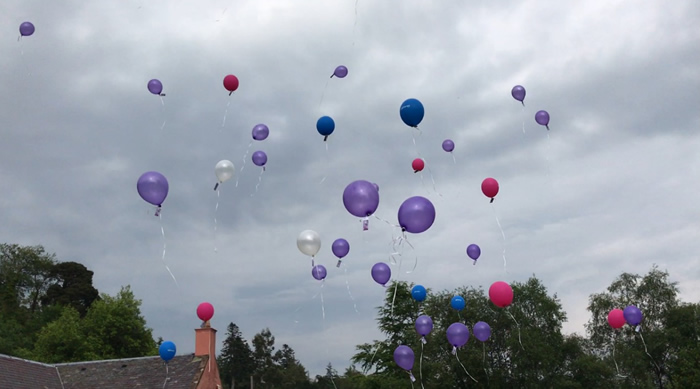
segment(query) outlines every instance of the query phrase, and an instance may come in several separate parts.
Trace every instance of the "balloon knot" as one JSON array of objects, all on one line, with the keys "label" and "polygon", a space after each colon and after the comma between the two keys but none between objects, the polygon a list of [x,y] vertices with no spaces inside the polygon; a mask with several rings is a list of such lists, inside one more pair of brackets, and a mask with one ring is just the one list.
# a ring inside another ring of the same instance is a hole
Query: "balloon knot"
[{"label": "balloon knot", "polygon": [[216,191],[218,189],[219,183],[217,182],[214,187],[214,191]]},{"label": "balloon knot", "polygon": [[491,198],[490,203],[493,203],[495,199],[496,198]]},{"label": "balloon knot", "polygon": [[420,172],[418,170],[414,170],[414,174]]},{"label": "balloon knot", "polygon": [[163,97],[167,95],[163,93],[161,93],[160,92],[159,96]]},{"label": "balloon knot", "polygon": [[332,78],[334,77],[334,74],[333,74],[329,77]]},{"label": "balloon knot", "polygon": [[342,261],[340,260],[338,260],[336,267],[339,268],[341,264]]},{"label": "balloon knot", "polygon": [[230,91],[229,96],[231,96],[233,92],[234,91]]},{"label": "balloon knot", "polygon": [[327,141],[328,137],[328,135],[324,136],[324,142]]}]

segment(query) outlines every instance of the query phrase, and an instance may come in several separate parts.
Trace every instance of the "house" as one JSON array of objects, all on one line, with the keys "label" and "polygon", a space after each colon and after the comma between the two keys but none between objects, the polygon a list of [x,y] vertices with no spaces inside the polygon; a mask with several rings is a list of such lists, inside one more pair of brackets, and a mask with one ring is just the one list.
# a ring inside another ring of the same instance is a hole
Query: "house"
[{"label": "house", "polygon": [[159,356],[96,361],[51,364],[47,364],[0,354],[0,389],[102,389],[221,389],[222,387],[215,356],[216,331],[207,320],[200,328],[195,329],[195,353],[186,355],[177,355],[166,364]]}]

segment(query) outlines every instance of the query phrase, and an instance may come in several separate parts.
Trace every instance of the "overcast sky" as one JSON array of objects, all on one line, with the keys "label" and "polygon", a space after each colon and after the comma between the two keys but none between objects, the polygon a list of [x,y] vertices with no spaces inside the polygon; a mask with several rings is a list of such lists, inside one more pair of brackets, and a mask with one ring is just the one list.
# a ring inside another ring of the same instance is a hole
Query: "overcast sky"
[{"label": "overcast sky", "polygon": [[[700,173],[700,3],[694,0],[561,2],[535,1],[468,2],[275,0],[129,1],[3,1],[0,7],[0,189],[0,234],[3,242],[43,246],[63,261],[79,261],[95,272],[95,287],[111,295],[128,283],[143,302],[142,311],[155,335],[176,342],[180,354],[194,351],[195,306],[206,300],[216,307],[212,325],[219,330],[219,351],[228,322],[239,324],[246,339],[268,326],[279,344],[289,343],[313,376],[322,372],[329,359],[341,373],[355,351],[354,346],[378,338],[375,307],[382,302],[385,290],[370,278],[371,265],[389,259],[394,228],[373,218],[368,232],[342,205],[342,191],[352,180],[365,179],[380,185],[379,217],[396,224],[399,204],[412,195],[428,196],[438,210],[434,225],[423,234],[408,234],[419,262],[414,273],[406,274],[415,257],[407,255],[401,272],[394,266],[394,277],[441,290],[467,285],[488,287],[494,280],[523,281],[535,273],[560,298],[569,318],[564,331],[583,333],[588,295],[603,291],[622,272],[646,273],[654,263],[669,271],[687,302],[700,300],[698,196]],[[151,169],[166,175],[171,187],[162,211],[167,263],[179,282],[177,287],[160,260],[164,242],[159,220],[135,189],[138,176]],[[310,260],[296,248],[296,236],[308,228],[320,233],[323,245],[317,259],[329,272],[323,290],[325,321],[322,317],[319,283],[311,277]],[[421,99],[426,111],[419,135],[401,122],[398,108],[407,97]],[[222,185],[217,212],[214,165],[225,158],[234,162],[237,176]],[[323,115],[333,116],[337,126],[326,147],[314,124]],[[350,242],[350,253],[339,270],[329,247],[341,236]],[[502,187],[492,207],[479,186],[485,177],[496,177]],[[260,170],[249,161],[254,150],[264,150],[270,158],[256,193]],[[252,128],[260,122],[270,126],[270,137],[249,147]],[[228,73],[240,78],[240,87],[230,98],[221,82]],[[163,81],[164,103],[145,88],[152,77]],[[481,245],[482,256],[474,267],[464,251],[471,242]],[[421,153],[432,173],[414,174],[410,162]],[[533,119],[539,108],[551,113],[550,134]],[[527,89],[524,109],[509,93],[516,83]],[[34,22],[36,33],[17,42],[22,21]],[[348,66],[348,77],[328,79],[337,65]],[[454,160],[440,145],[448,137],[455,141]],[[502,259],[504,245],[496,214],[505,234],[507,274]]]}]

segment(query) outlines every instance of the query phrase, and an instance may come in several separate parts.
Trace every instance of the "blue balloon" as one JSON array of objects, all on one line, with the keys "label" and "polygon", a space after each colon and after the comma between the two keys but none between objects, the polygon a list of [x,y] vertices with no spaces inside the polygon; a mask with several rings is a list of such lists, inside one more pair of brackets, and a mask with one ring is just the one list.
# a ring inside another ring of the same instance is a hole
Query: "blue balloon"
[{"label": "blue balloon", "polygon": [[466,305],[465,300],[460,296],[454,296],[451,301],[451,307],[457,310],[460,311],[464,309]]},{"label": "blue balloon", "polygon": [[417,127],[424,118],[424,108],[422,104],[419,100],[413,98],[409,98],[403,102],[400,108],[400,116],[403,122],[407,125],[411,127]]},{"label": "blue balloon", "polygon": [[425,300],[427,296],[427,292],[425,288],[421,285],[415,285],[412,289],[411,293],[413,298],[417,301],[421,302]]},{"label": "blue balloon", "polygon": [[317,130],[320,134],[324,136],[324,141],[328,139],[326,138],[333,133],[335,128],[335,124],[333,119],[328,116],[324,116],[319,118],[316,125]]},{"label": "blue balloon", "polygon": [[160,357],[166,362],[170,361],[175,356],[176,352],[176,348],[175,344],[171,341],[165,341],[160,345],[159,350]]}]

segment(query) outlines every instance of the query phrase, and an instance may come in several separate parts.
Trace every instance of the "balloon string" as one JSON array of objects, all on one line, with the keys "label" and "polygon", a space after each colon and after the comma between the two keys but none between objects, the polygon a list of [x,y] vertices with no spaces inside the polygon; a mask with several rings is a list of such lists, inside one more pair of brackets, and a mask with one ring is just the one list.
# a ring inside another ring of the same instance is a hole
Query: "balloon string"
[{"label": "balloon string", "polygon": [[402,257],[400,257],[398,267],[397,277],[395,281],[394,280],[395,286],[395,288],[393,296],[390,315],[393,316],[394,307],[399,284],[399,279],[402,262]]},{"label": "balloon string", "polygon": [[453,353],[455,354],[456,358],[461,366],[464,370],[467,375],[475,382],[478,383],[478,381],[472,377],[460,360],[457,352]]},{"label": "balloon string", "polygon": [[456,159],[453,152],[450,152],[451,155],[453,159],[453,162],[456,166]]},{"label": "balloon string", "polygon": [[217,186],[217,199],[215,208],[214,223],[214,252],[218,252],[217,245],[216,246],[218,225],[217,216],[219,205],[220,194],[220,190]]},{"label": "balloon string", "polygon": [[223,128],[225,126],[227,115],[231,101],[230,99],[229,99],[226,106],[225,113],[223,117],[221,128]]},{"label": "balloon string", "polygon": [[[415,134],[412,129],[411,133],[412,137],[412,139],[416,153],[417,153],[418,157],[422,158],[421,154],[417,146],[415,135]],[[416,131],[417,130],[420,136],[422,133],[418,127],[414,127]]]},{"label": "balloon string", "polygon": [[[330,166],[330,160],[328,143],[327,141],[323,143],[325,143],[326,157],[327,160],[326,167]],[[320,184],[321,184],[327,179],[327,175],[328,174],[324,175],[322,179],[319,183]]]},{"label": "balloon string", "polygon": [[359,0],[356,0],[355,3],[355,9],[354,7],[355,14],[355,18],[353,27],[353,31],[352,46],[354,49],[355,43],[355,36],[356,28],[358,20],[358,6]]},{"label": "balloon string", "polygon": [[649,354],[648,349],[642,334],[638,328],[637,333],[639,333],[639,334],[643,344],[646,355],[648,356],[656,368],[659,373],[661,370],[657,363],[654,361],[653,357]]},{"label": "balloon string", "polygon": [[167,383],[169,380],[169,371],[167,362],[165,363],[166,371],[166,377],[162,388],[164,389],[166,387]]},{"label": "balloon string", "polygon": [[[303,304],[301,305],[295,309],[294,314],[297,314],[301,309],[303,306]],[[317,297],[318,297],[320,293],[320,289],[319,292],[318,292],[312,296],[311,301],[312,301]],[[294,323],[298,324],[299,322],[299,320],[296,320],[296,316],[294,320]]]},{"label": "balloon string", "polygon": [[167,271],[168,271],[175,283],[177,288],[179,289],[179,285],[175,277],[168,266],[165,260],[166,250],[166,241],[163,224],[162,223],[162,215],[158,214],[163,242],[162,261]]},{"label": "balloon string", "polygon": [[615,355],[616,344],[617,338],[619,333],[617,331],[613,339],[612,350],[612,355],[613,361],[615,365],[617,373],[617,376],[621,378],[627,378],[627,376],[621,374],[619,368]]},{"label": "balloon string", "polygon": [[518,331],[518,340],[521,347],[524,352],[524,347],[521,340],[521,330],[519,324],[509,310],[506,310],[506,312],[512,319],[515,323]]},{"label": "balloon string", "polygon": [[[381,348],[382,343],[378,343],[378,344],[368,366],[371,367],[376,356],[378,352]],[[367,373],[367,370],[363,371],[366,373]]]},{"label": "balloon string", "polygon": [[502,235],[503,243],[503,250],[502,254],[504,265],[504,270],[507,275],[508,273],[507,269],[506,252],[506,239],[503,228],[502,227],[497,214],[495,206],[491,203],[495,218],[498,226]]},{"label": "balloon string", "polygon": [[163,95],[159,95],[162,106],[161,110],[162,110],[163,121],[161,126],[160,129],[163,130],[165,126],[166,122],[165,111],[165,107],[164,102]]},{"label": "balloon string", "polygon": [[545,155],[548,170],[547,177],[549,181],[552,191],[554,190],[553,180],[552,179],[552,175],[551,162],[549,156],[551,152],[551,140],[549,131],[547,131],[547,149]]},{"label": "balloon string", "polygon": [[521,114],[522,118],[522,131],[524,135],[525,133],[525,108],[524,103],[523,101]]},{"label": "balloon string", "polygon": [[484,372],[487,379],[487,388],[489,385],[488,386],[489,381],[489,375],[486,366],[486,357],[485,342],[482,342],[483,353],[482,362]]},{"label": "balloon string", "polygon": [[[325,280],[324,278],[321,282],[320,293],[321,306],[322,316],[322,322],[323,334],[321,335],[325,334],[326,330],[326,326],[325,322],[326,318],[325,311],[325,306],[324,302],[323,289],[325,285]],[[328,346],[330,342],[325,342],[326,344],[326,354],[330,361],[329,352],[329,346]],[[330,378],[333,385],[335,389],[337,389],[337,387],[334,381],[332,372],[330,372]]]},{"label": "balloon string", "polygon": [[[443,197],[441,193],[437,191],[436,186],[435,180],[431,169],[429,165],[428,164],[427,168],[430,175],[433,187],[434,192],[441,197]],[[427,165],[427,162],[424,158],[424,160]]]},{"label": "balloon string", "polygon": [[344,267],[344,273],[347,291],[350,298],[353,303],[354,309],[357,314],[359,314],[359,312],[357,308],[356,302],[351,292],[348,278],[347,273],[347,267]]},{"label": "balloon string", "polygon": [[421,344],[421,352],[419,362],[419,371],[421,387],[423,389],[425,389],[423,383],[422,368],[422,364],[424,348],[424,341],[422,341]]},{"label": "balloon string", "polygon": [[330,79],[331,78],[327,79],[326,83],[322,92],[321,98],[319,104],[319,111],[321,111],[321,107],[324,99],[325,92],[328,86]]},{"label": "balloon string", "polygon": [[238,187],[239,180],[240,176],[240,172],[241,174],[243,170],[244,169],[247,157],[248,154],[250,149],[253,142],[253,140],[251,140],[247,148],[243,158],[242,161],[242,165],[238,175],[236,179],[235,187]]},{"label": "balloon string", "polygon": [[255,187],[255,191],[252,195],[251,193],[251,197],[258,192],[258,189],[261,183],[262,178],[264,171],[265,173],[265,168],[263,167],[259,175],[259,178],[257,183]]}]

